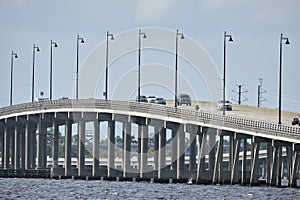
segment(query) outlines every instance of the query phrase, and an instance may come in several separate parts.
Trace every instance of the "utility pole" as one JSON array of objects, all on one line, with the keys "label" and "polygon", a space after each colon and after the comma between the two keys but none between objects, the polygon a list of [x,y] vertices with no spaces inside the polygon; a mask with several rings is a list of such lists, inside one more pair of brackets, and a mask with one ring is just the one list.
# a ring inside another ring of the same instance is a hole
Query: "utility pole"
[{"label": "utility pole", "polygon": [[238,94],[238,100],[232,99],[234,101],[238,103],[239,104],[248,100],[245,96],[241,95],[244,93],[246,93],[249,91],[245,89],[243,91],[242,89],[243,85],[235,85],[238,87],[238,91],[234,90],[231,91]]},{"label": "utility pole", "polygon": [[258,102],[257,107],[261,107],[261,102],[267,101],[266,100],[262,95],[262,94],[268,92],[262,88],[263,84],[262,86],[263,79],[261,78],[259,79],[258,92]]}]

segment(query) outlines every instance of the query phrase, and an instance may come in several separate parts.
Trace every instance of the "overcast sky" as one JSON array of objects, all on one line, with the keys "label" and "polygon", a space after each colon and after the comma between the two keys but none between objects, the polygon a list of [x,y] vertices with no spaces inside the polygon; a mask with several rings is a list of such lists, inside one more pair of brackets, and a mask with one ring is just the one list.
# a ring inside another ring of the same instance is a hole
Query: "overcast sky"
[{"label": "overcast sky", "polygon": [[[83,0],[0,0],[0,36],[1,40],[0,55],[0,92],[0,107],[9,106],[10,84],[10,63],[12,50],[18,54],[19,58],[14,60],[13,99],[13,104],[31,101],[32,59],[32,44],[40,46],[41,52],[36,53],[36,62],[35,93],[37,98],[40,91],[45,91],[45,96],[49,97],[49,77],[50,43],[51,39],[58,43],[58,48],[53,49],[53,94],[54,100],[63,96],[71,98],[75,97],[74,92],[76,61],[76,38],[77,34],[83,37],[87,43],[80,45],[80,64],[88,63],[89,57],[98,48],[104,45],[107,30],[120,37],[126,32],[136,33],[136,43],[139,28],[146,30],[150,27],[162,28],[170,32],[179,29],[186,37],[199,45],[207,54],[222,76],[223,70],[223,35],[225,30],[233,36],[234,43],[227,43],[227,64],[226,81],[227,99],[236,98],[232,90],[237,90],[236,84],[242,84],[244,89],[249,91],[243,95],[249,100],[242,103],[257,106],[257,90],[259,78],[263,78],[263,88],[268,92],[263,94],[266,101],[261,104],[265,107],[278,108],[279,49],[280,32],[289,38],[291,45],[283,45],[283,85],[282,90],[283,102],[283,109],[300,112],[300,92],[299,88],[300,64],[300,1],[296,0],[185,0]],[[129,52],[117,61],[111,63],[111,71],[115,72],[110,79],[110,88],[117,87],[113,81],[129,76],[116,73],[125,65],[136,74],[137,56],[136,52]],[[148,51],[144,50],[141,62],[145,65],[154,62],[165,66],[169,69],[174,67],[174,53],[158,54],[156,50]],[[172,98],[173,88],[163,89],[159,92],[154,84],[147,85],[142,79],[143,93],[149,95],[157,90],[157,95],[163,96],[163,91],[167,90],[165,97]],[[187,72],[190,64],[188,59],[179,61],[180,72],[186,81],[191,71]],[[94,98],[103,98],[103,80],[100,76],[98,83]],[[210,100],[208,95],[201,95],[201,91],[197,91],[193,97],[202,100]],[[111,45],[121,44],[117,37]],[[171,37],[169,42],[175,45],[175,39]],[[194,92],[198,86],[191,82]],[[111,92],[109,98],[118,98]],[[181,84],[180,91],[184,92],[184,84]],[[186,41],[182,40],[179,45],[183,46]],[[113,45],[109,53],[114,54]],[[106,55],[99,55],[103,61]],[[191,52],[187,54],[196,54],[199,52]],[[154,56],[163,58],[155,60]],[[149,33],[149,44],[151,36]]]}]

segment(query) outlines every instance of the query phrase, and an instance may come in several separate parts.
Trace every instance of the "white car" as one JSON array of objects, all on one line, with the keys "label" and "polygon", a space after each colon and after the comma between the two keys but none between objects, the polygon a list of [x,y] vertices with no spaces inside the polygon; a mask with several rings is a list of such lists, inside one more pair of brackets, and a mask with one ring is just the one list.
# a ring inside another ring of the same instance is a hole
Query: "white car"
[{"label": "white car", "polygon": [[154,96],[148,96],[147,99],[148,103],[156,103],[156,97]]},{"label": "white car", "polygon": [[[231,111],[232,109],[232,105],[230,101],[225,101],[225,110],[227,111]],[[223,110],[223,101],[218,101],[217,106],[217,110],[221,110],[219,111]]]}]

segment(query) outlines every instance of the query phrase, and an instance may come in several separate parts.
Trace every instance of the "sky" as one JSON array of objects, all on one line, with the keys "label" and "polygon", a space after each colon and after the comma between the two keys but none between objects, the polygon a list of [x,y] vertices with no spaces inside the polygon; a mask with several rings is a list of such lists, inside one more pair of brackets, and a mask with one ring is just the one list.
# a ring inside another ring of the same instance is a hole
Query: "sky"
[{"label": "sky", "polygon": [[[262,87],[266,92],[262,94],[266,101],[262,102],[261,107],[278,108],[279,62],[280,33],[289,38],[291,45],[283,45],[282,109],[300,113],[300,94],[299,90],[300,60],[300,0],[243,0],[112,0],[108,1],[100,0],[0,0],[0,37],[1,41],[0,52],[0,107],[8,106],[10,101],[11,51],[18,53],[18,58],[13,60],[13,104],[30,102],[31,98],[33,43],[42,51],[36,52],[35,65],[35,98],[42,91],[49,97],[50,40],[57,42],[58,47],[53,49],[53,99],[64,97],[74,98],[76,70],[76,38],[78,33],[86,42],[80,45],[79,57],[80,67],[79,79],[80,89],[79,98],[103,98],[105,61],[106,31],[113,33],[116,39],[109,42],[109,99],[131,99],[136,97],[137,65],[138,29],[146,32],[148,39],[142,39],[142,59],[141,81],[143,94],[173,98],[174,92],[175,35],[177,29],[184,34],[185,40],[179,39],[179,58],[178,63],[179,81],[178,92],[188,92],[195,100],[216,101],[218,97],[213,97],[215,93],[221,94],[223,69],[223,43],[224,31],[232,35],[234,42],[226,44],[226,98],[234,102],[237,98],[233,90],[237,90],[237,85],[243,85],[243,96],[247,98],[242,104],[256,106],[259,78],[263,78]],[[92,87],[93,93],[84,93]],[[209,76],[205,70],[212,71]],[[201,60],[195,63],[192,59]]]}]

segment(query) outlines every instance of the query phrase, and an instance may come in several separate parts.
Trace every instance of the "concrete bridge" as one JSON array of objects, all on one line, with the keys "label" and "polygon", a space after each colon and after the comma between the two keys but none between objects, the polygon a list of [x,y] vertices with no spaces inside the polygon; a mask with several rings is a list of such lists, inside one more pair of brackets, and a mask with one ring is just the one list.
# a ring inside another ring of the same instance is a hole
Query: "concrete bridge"
[{"label": "concrete bridge", "polygon": [[[281,125],[232,116],[225,116],[204,111],[196,111],[182,107],[175,108],[167,106],[129,101],[108,101],[95,99],[65,100],[41,101],[16,105],[0,109],[0,126],[1,162],[0,171],[3,176],[11,174],[17,176],[39,173],[49,172],[51,177],[63,177],[124,179],[126,180],[135,179],[163,181],[163,180],[184,181],[192,178],[194,182],[215,184],[222,183],[257,185],[262,177],[265,184],[281,186],[283,175],[287,178],[289,186],[296,187],[299,174],[300,128],[291,126]],[[100,122],[107,122],[107,157],[103,166],[100,154]],[[121,166],[116,164],[115,149],[116,143],[115,139],[117,122],[122,125],[122,145]],[[92,124],[93,130],[92,164],[87,164],[86,151],[86,128],[88,124]],[[64,127],[65,132],[63,165],[59,165],[59,127]],[[76,124],[77,145],[76,166],[72,165],[72,128],[72,124]],[[137,126],[138,138],[138,152],[131,152],[131,140],[133,125]],[[149,127],[154,128],[154,152],[150,156],[148,151]],[[47,148],[49,137],[51,141],[51,168],[47,168],[47,158],[49,154]],[[225,142],[229,143],[229,151],[226,157],[224,152]],[[167,141],[167,131],[171,132],[171,140]],[[171,146],[171,155],[167,155],[167,146]],[[189,134],[189,141],[187,145],[185,138]],[[259,152],[265,150],[262,157]],[[186,147],[189,151],[187,155]],[[138,163],[133,165],[133,161]]]}]

